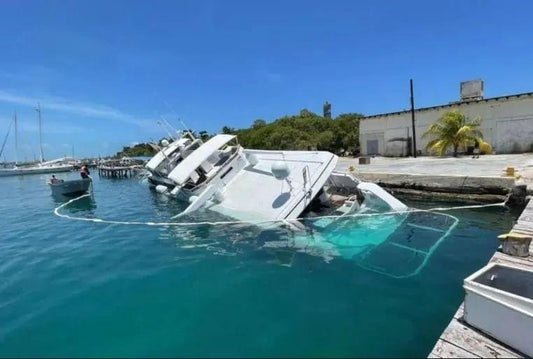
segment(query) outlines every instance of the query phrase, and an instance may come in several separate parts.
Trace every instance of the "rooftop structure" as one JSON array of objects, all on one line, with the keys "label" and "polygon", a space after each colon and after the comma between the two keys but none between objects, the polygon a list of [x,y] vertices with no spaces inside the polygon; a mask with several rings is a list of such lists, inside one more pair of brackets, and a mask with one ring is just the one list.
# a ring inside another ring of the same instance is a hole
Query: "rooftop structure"
[{"label": "rooftop structure", "polygon": [[[415,128],[417,148],[417,154],[428,154],[426,146],[430,139],[423,137],[429,126],[440,118],[445,113],[454,110],[459,110],[471,119],[478,118],[482,120],[480,128],[483,134],[484,140],[490,144],[497,153],[521,153],[533,151],[533,92],[524,93],[487,98],[483,98],[484,92],[484,86],[481,80],[461,83],[461,100],[440,105],[415,109]],[[399,111],[366,116],[360,121],[360,139],[361,151],[362,155],[407,156],[412,155],[412,123],[410,110]]]}]

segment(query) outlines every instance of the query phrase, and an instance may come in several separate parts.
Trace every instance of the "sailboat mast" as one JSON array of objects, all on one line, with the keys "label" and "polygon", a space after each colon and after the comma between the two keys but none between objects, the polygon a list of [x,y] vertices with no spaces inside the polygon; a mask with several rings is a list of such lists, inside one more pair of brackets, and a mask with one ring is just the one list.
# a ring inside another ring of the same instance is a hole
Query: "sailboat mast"
[{"label": "sailboat mast", "polygon": [[18,122],[16,110],[14,115],[15,131],[15,165],[19,164],[18,163]]},{"label": "sailboat mast", "polygon": [[41,163],[44,162],[44,155],[42,143],[42,131],[41,114],[41,110],[39,102],[37,107],[36,110],[38,114],[39,133],[40,149],[40,161]]}]

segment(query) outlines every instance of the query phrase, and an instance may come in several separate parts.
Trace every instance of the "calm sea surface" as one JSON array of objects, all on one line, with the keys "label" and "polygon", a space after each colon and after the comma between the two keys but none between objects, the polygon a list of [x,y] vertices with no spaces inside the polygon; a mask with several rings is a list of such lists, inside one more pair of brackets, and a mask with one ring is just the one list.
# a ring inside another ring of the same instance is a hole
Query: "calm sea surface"
[{"label": "calm sea surface", "polygon": [[[402,221],[394,217],[375,217],[346,221],[331,231],[301,234],[282,229],[263,230],[252,226],[231,226],[163,227],[116,225],[68,220],[55,216],[52,210],[62,202],[53,198],[45,183],[47,176],[0,178],[0,316],[0,356],[372,356],[426,356],[463,299],[462,279],[486,263],[498,245],[496,235],[512,228],[514,216],[503,208],[472,209],[449,212],[459,219],[458,225],[434,247],[432,255],[414,276],[395,278],[412,272],[422,261],[409,262],[386,250],[376,250],[367,256],[361,254],[385,240]],[[74,216],[103,218],[117,220],[166,221],[181,208],[178,204],[151,191],[138,179],[120,180],[98,179],[96,174],[94,198],[80,201],[63,209],[62,213]],[[435,226],[443,216],[421,218],[418,225]],[[431,203],[407,202],[412,207],[432,207]],[[411,243],[422,242],[426,236],[416,232]],[[435,237],[428,233],[426,243],[436,243]]]}]

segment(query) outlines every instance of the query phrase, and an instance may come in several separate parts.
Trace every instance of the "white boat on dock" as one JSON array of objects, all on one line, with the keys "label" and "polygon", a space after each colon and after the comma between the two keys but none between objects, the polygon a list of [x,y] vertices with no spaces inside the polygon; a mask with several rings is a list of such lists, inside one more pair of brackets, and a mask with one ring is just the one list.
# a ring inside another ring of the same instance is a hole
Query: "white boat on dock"
[{"label": "white boat on dock", "polygon": [[150,173],[148,180],[152,188],[159,192],[189,203],[188,207],[174,217],[184,216],[203,208],[216,212],[240,221],[269,222],[278,222],[300,218],[303,213],[313,208],[329,208],[329,214],[337,216],[372,211],[404,211],[409,208],[376,185],[362,182],[350,174],[341,174],[334,171],[338,156],[324,151],[277,151],[244,149],[233,135],[217,135],[204,143],[198,139],[181,138],[168,144],[147,163],[146,167]]}]

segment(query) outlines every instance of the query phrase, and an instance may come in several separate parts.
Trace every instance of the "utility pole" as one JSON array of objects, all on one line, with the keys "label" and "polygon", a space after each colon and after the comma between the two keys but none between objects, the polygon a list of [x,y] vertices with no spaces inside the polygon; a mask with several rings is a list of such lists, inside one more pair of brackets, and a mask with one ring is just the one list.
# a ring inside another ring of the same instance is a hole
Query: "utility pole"
[{"label": "utility pole", "polygon": [[38,114],[39,133],[40,149],[40,159],[41,163],[44,162],[44,157],[42,141],[42,133],[41,114],[41,110],[39,102],[37,107],[36,110]]},{"label": "utility pole", "polygon": [[412,127],[412,135],[413,151],[413,155],[415,159],[417,156],[416,138],[415,123],[414,101],[413,81],[414,80],[410,79],[410,97],[411,107]]}]

